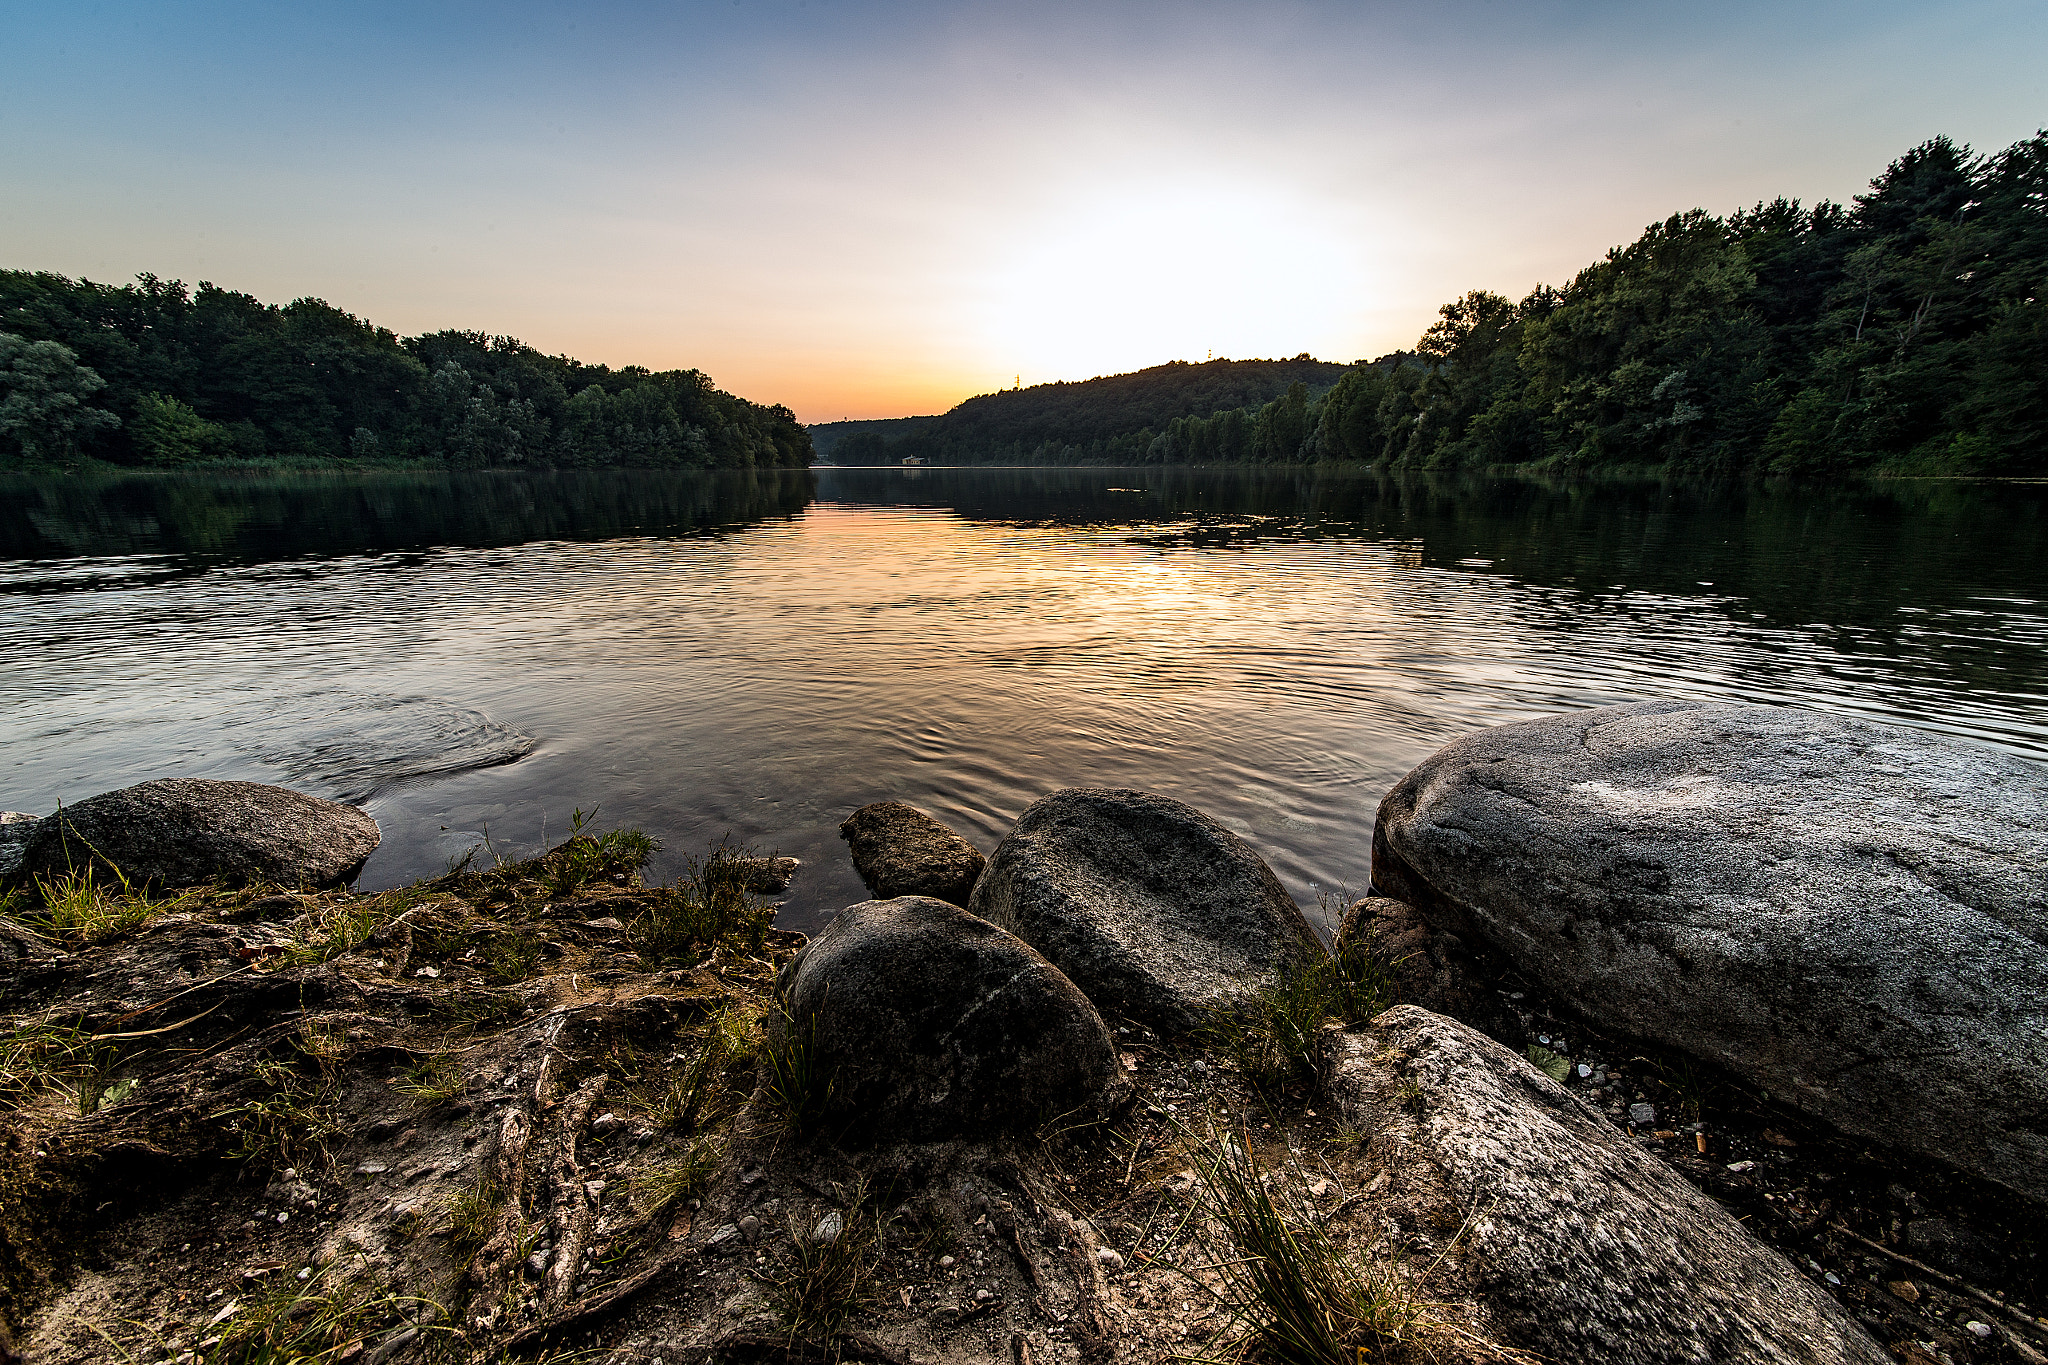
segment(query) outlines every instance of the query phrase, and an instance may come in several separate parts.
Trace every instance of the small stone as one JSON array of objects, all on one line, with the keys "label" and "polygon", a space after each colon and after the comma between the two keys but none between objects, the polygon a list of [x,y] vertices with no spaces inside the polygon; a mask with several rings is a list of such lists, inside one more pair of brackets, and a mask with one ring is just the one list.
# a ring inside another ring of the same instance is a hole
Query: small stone
[{"label": "small stone", "polygon": [[1103,1268],[1110,1271],[1122,1270],[1124,1264],[1124,1259],[1121,1254],[1111,1247],[1101,1247],[1096,1253],[1096,1258]]},{"label": "small stone", "polygon": [[1732,1172],[1743,1173],[1755,1170],[1756,1164],[1753,1160],[1743,1160],[1727,1164],[1726,1169]]},{"label": "small stone", "polygon": [[721,1246],[739,1237],[739,1230],[736,1224],[724,1224],[712,1229],[705,1238],[704,1246],[709,1249]]},{"label": "small stone", "polygon": [[816,1245],[828,1245],[837,1241],[844,1231],[845,1225],[843,1216],[836,1210],[826,1214],[817,1224],[812,1234],[812,1242]]},{"label": "small stone", "polygon": [[544,1250],[536,1250],[527,1258],[525,1263],[527,1271],[533,1276],[537,1278],[545,1274],[550,1260],[550,1253]]},{"label": "small stone", "polygon": [[1593,1069],[1589,1064],[1581,1063],[1576,1066],[1576,1072],[1580,1079],[1589,1079],[1593,1073]]},{"label": "small stone", "polygon": [[438,968],[431,966],[424,966],[418,969],[412,974],[417,978],[435,979],[440,977],[441,973]]},{"label": "small stone", "polygon": [[388,1171],[388,1166],[382,1163],[374,1162],[365,1162],[358,1165],[355,1170],[358,1175],[372,1176],[382,1174]]},{"label": "small stone", "polygon": [[985,1303],[994,1297],[992,1293],[986,1289],[976,1289],[974,1296],[976,1303]]},{"label": "small stone", "polygon": [[939,1260],[938,1265],[943,1269],[949,1269],[957,1263],[957,1258],[949,1254],[942,1256]]},{"label": "small stone", "polygon": [[1655,1123],[1656,1113],[1654,1106],[1648,1103],[1634,1103],[1628,1107],[1628,1119],[1631,1124],[1638,1127],[1649,1127]]},{"label": "small stone", "polygon": [[609,1111],[599,1115],[591,1121],[590,1129],[593,1134],[602,1137],[623,1126],[623,1121],[615,1114]]},{"label": "small stone", "polygon": [[603,917],[585,921],[584,927],[594,930],[616,932],[622,932],[626,926],[618,919],[614,917]]},{"label": "small stone", "polygon": [[761,1220],[756,1216],[749,1214],[739,1220],[737,1226],[744,1239],[751,1244],[758,1240],[762,1226]]},{"label": "small stone", "polygon": [[1965,1324],[1965,1328],[1973,1335],[1981,1339],[1987,1339],[1992,1336],[1993,1330],[1990,1325],[1982,1321],[1972,1319]]},{"label": "small stone", "polygon": [[1916,1284],[1909,1280],[1898,1280],[1887,1283],[1886,1289],[1896,1297],[1906,1302],[1917,1303],[1922,1297],[1921,1292]]}]

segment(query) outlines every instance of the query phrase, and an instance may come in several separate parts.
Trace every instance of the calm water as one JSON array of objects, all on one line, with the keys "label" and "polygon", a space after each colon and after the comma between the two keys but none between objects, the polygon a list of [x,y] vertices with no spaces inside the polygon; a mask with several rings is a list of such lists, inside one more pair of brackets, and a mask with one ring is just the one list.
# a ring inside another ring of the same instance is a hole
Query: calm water
[{"label": "calm water", "polygon": [[654,473],[188,477],[0,484],[0,807],[35,812],[154,776],[272,780],[365,803],[386,833],[363,884],[385,886],[435,872],[486,834],[509,854],[564,836],[577,807],[664,839],[663,874],[725,835],[807,860],[782,922],[804,928],[862,895],[835,827],[859,803],[897,797],[930,809],[988,850],[1028,802],[1057,786],[1101,782],[1167,791],[1211,812],[1258,844],[1301,901],[1368,883],[1372,812],[1385,789],[1431,750],[1472,728],[1567,709],[1667,695],[1772,701],[1897,720],[2048,762],[2048,487],[1924,482],[1824,490],[1458,480],[1293,470],[879,470],[697,476]]}]

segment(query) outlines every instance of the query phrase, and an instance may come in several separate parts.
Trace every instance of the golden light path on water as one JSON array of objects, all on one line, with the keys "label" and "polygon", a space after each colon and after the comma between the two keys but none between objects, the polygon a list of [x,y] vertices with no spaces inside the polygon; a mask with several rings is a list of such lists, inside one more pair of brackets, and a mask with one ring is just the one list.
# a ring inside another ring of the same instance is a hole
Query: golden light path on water
[{"label": "golden light path on water", "polygon": [[[1724,697],[1826,707],[1950,731],[2038,759],[2048,756],[2048,612],[2036,595],[1887,609],[1886,622],[1782,619],[1715,590],[1532,582],[1416,538],[1363,527],[1276,532],[1270,516],[1230,513],[1058,521],[901,504],[849,477],[794,513],[684,539],[650,535],[165,567],[132,557],[11,564],[0,578],[1,807],[34,811],[152,776],[185,775],[290,780],[304,748],[351,742],[315,714],[338,696],[424,697],[479,711],[539,741],[520,762],[386,785],[367,802],[387,834],[364,885],[390,885],[435,872],[485,833],[513,853],[565,835],[574,809],[650,830],[667,846],[658,874],[727,835],[807,860],[784,921],[805,928],[861,895],[835,827],[859,803],[897,797],[926,808],[990,850],[1029,801],[1060,786],[1110,783],[1167,792],[1207,810],[1254,841],[1304,905],[1367,886],[1373,813],[1382,793],[1421,757],[1475,727],[1608,702],[1661,696]],[[223,726],[261,702],[268,747]]]}]

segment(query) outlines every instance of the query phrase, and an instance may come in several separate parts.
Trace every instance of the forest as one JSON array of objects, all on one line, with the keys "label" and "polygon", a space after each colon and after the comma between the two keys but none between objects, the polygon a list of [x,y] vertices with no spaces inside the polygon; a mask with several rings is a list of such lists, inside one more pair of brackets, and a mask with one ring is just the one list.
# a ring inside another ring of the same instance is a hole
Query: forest
[{"label": "forest", "polygon": [[[1660,221],[1559,287],[1539,286],[1519,301],[1477,290],[1445,305],[1412,351],[1344,367],[1312,362],[1215,362],[977,397],[903,432],[841,435],[832,458],[841,463],[890,463],[910,455],[941,463],[1178,463],[1344,461],[1429,470],[1514,465],[1559,470],[1642,467],[1738,474],[2036,475],[2048,472],[2048,132],[1988,156],[1938,137],[1901,155],[1847,205],[1780,198],[1720,217],[1696,208]],[[1176,390],[1166,379],[1227,364],[1272,378],[1279,363],[1303,367],[1275,393],[1204,404],[1198,385]],[[1139,389],[1185,404],[1174,413],[1136,399]]]},{"label": "forest", "polygon": [[43,272],[0,270],[0,465],[59,466],[85,459],[152,467],[268,462],[431,464],[454,468],[803,467],[812,459],[811,439],[786,406],[764,407],[719,390],[700,371],[594,366],[542,353],[511,338],[448,330],[405,339],[312,297],[277,306],[203,282],[196,289],[143,274],[134,285],[110,286]]},{"label": "forest", "polygon": [[[992,463],[1047,465],[1082,463],[1144,463],[1155,431],[1184,414],[1256,409],[1300,384],[1306,393],[1328,390],[1350,371],[1348,366],[1316,360],[1304,354],[1289,360],[1211,360],[1201,363],[1177,361],[1126,374],[1030,386],[970,398],[942,416],[823,424],[812,428],[819,455],[840,464],[894,463],[911,454],[936,463]],[[1291,459],[1300,439],[1297,432],[1277,458]]]}]

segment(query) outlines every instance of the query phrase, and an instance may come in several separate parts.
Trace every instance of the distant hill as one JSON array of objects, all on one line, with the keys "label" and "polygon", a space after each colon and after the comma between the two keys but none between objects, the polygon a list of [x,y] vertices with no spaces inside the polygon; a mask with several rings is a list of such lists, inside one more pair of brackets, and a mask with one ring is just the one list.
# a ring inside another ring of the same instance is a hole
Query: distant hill
[{"label": "distant hill", "polygon": [[1174,420],[1260,406],[1283,397],[1298,384],[1313,396],[1331,388],[1356,366],[1316,360],[1304,354],[1289,360],[1176,361],[1125,374],[1051,383],[975,396],[939,416],[811,425],[809,429],[819,456],[844,464],[894,463],[909,455],[938,463],[1070,463],[1141,458],[1146,447]]},{"label": "distant hill", "polygon": [[865,435],[877,437],[887,441],[897,440],[940,418],[933,416],[913,416],[903,418],[856,420],[810,424],[807,428],[812,437],[814,452],[819,460],[833,460],[838,446],[850,437]]}]

